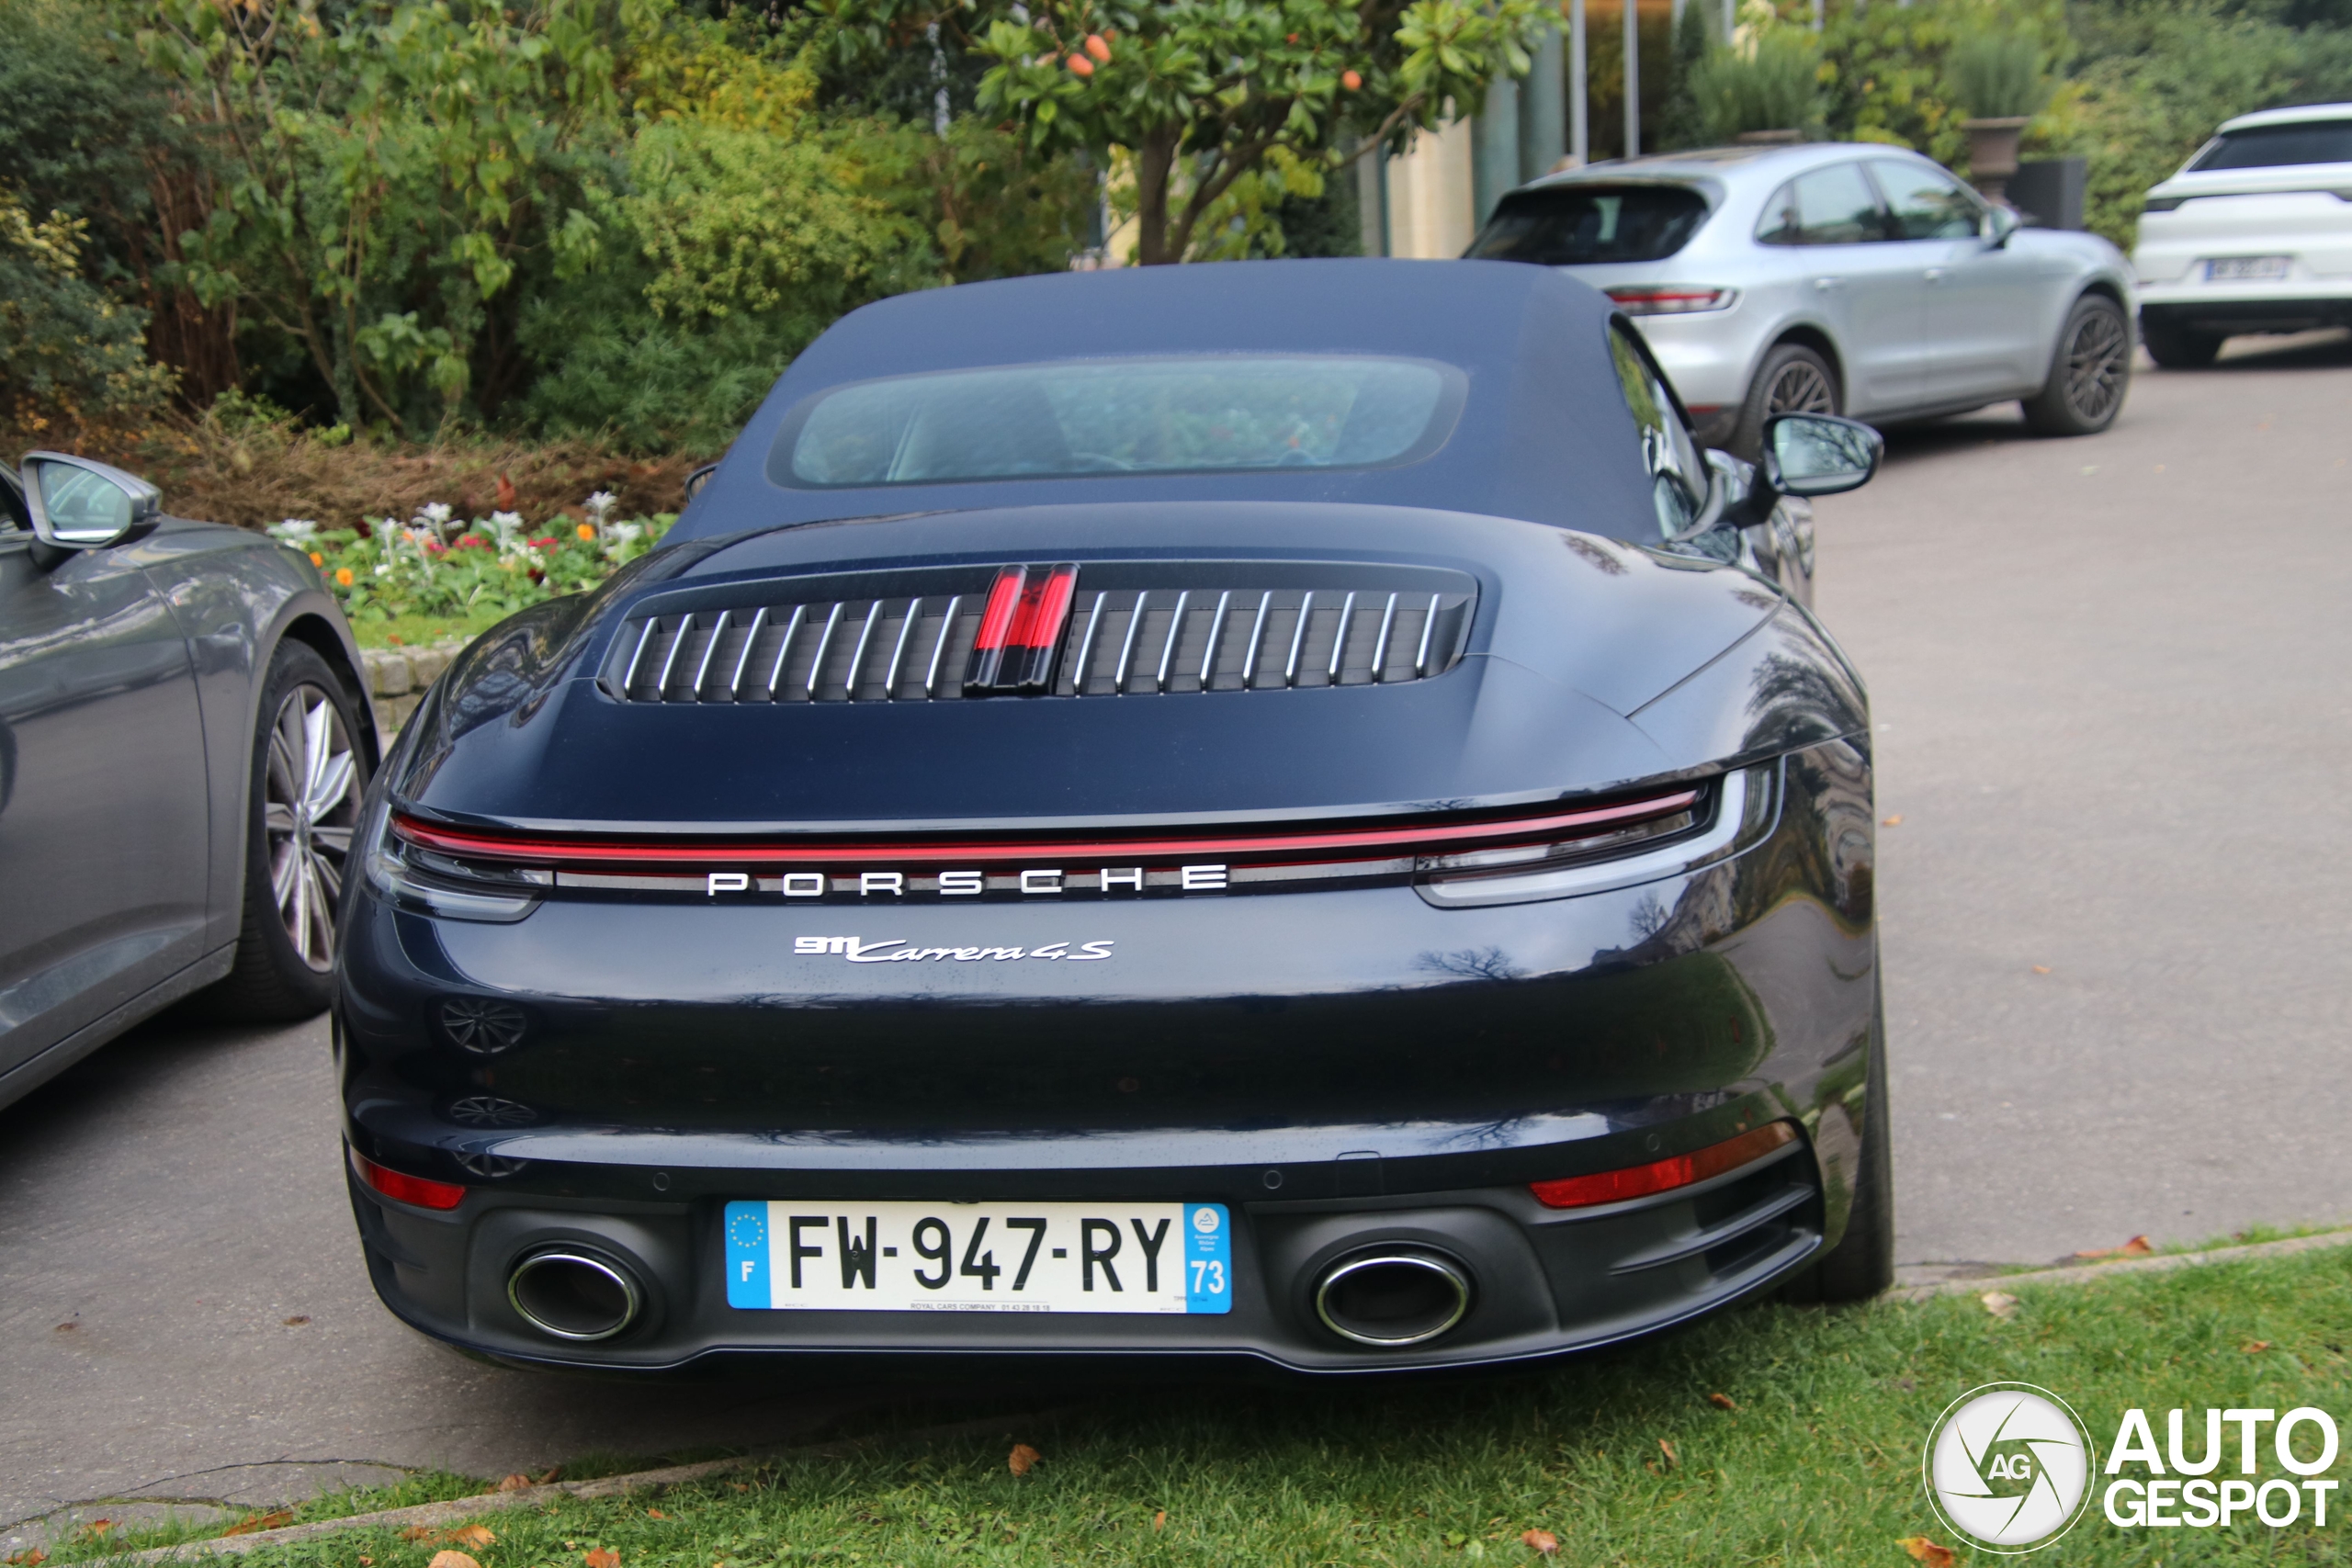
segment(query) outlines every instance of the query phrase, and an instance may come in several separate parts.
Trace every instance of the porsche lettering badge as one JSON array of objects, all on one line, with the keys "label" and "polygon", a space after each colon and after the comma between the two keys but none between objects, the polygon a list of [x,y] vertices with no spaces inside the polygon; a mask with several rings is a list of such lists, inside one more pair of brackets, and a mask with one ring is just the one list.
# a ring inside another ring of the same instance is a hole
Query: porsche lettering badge
[{"label": "porsche lettering badge", "polygon": [[998,945],[929,947],[911,945],[900,938],[866,942],[855,937],[805,936],[795,939],[795,954],[841,956],[853,963],[951,961],[1069,960],[1077,963],[1112,958],[1114,941],[1054,942],[1033,948]]}]

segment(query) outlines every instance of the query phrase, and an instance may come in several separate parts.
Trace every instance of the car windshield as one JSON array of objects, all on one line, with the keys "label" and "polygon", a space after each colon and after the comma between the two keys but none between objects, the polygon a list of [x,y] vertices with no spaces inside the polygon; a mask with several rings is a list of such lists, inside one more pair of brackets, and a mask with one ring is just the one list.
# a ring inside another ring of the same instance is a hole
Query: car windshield
[{"label": "car windshield", "polygon": [[2254,127],[2223,134],[2190,164],[2192,172],[2221,171],[2352,162],[2352,119],[2333,119]]},{"label": "car windshield", "polygon": [[786,424],[772,473],[782,483],[812,488],[936,483],[1017,477],[1376,466],[1422,457],[1445,436],[1459,373],[1426,362],[1383,358],[1244,356],[1079,361],[901,377],[844,387],[822,395],[803,416]]},{"label": "car windshield", "polygon": [[1466,254],[1469,258],[1510,260],[1550,266],[1655,261],[1671,257],[1686,245],[1710,211],[1703,196],[1690,187],[1668,184],[1612,186],[1573,184],[1521,190],[1506,197]]}]

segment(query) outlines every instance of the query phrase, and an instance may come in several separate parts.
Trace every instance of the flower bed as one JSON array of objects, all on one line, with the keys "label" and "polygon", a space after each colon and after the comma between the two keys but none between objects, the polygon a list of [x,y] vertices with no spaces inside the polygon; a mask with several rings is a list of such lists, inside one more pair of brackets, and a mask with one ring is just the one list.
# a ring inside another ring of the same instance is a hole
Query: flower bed
[{"label": "flower bed", "polygon": [[447,503],[428,503],[405,521],[369,518],[360,530],[322,528],[314,521],[290,518],[267,527],[269,535],[309,554],[364,642],[395,624],[436,623],[476,627],[555,596],[593,590],[617,569],[650,550],[675,520],[673,513],[615,522],[615,497],[600,491],[584,502],[585,521],[560,515],[534,531],[512,510],[462,522]]}]

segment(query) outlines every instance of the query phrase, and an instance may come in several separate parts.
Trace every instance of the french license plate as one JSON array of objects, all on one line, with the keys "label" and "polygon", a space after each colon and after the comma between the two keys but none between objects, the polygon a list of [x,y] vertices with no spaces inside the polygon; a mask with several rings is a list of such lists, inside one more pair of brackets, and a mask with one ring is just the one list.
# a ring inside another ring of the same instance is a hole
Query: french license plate
[{"label": "french license plate", "polygon": [[2239,281],[2284,279],[2289,274],[2290,258],[2285,256],[2212,258],[2206,263],[2208,281]]},{"label": "french license plate", "polygon": [[958,1203],[737,1201],[725,1205],[727,1289],[730,1307],[761,1310],[808,1309],[931,1312],[1224,1314],[1233,1294],[1229,1212],[1216,1203]]}]

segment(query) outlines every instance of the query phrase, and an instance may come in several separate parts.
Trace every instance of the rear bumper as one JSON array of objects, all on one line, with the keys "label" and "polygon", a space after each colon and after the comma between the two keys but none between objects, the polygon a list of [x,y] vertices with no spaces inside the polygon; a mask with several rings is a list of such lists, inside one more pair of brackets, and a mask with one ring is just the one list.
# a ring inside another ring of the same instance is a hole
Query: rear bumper
[{"label": "rear bumper", "polygon": [[[390,1201],[353,1181],[352,1198],[375,1288],[398,1316],[426,1334],[478,1354],[541,1366],[661,1372],[742,1358],[1227,1358],[1314,1373],[1467,1367],[1586,1349],[1671,1325],[1767,1286],[1807,1260],[1822,1245],[1824,1207],[1817,1160],[1802,1139],[1748,1167],[1665,1195],[1576,1212],[1544,1210],[1522,1185],[1330,1195],[1339,1188],[1386,1185],[1380,1160],[1283,1167],[1283,1190],[1326,1196],[1278,1199],[1265,1190],[1266,1168],[1106,1171],[1074,1185],[1066,1170],[1001,1174],[987,1187],[1033,1198],[1109,1190],[1128,1197],[1171,1193],[1226,1201],[1234,1217],[1234,1306],[1227,1314],[1158,1316],[735,1310],[726,1303],[720,1213],[729,1199],[756,1196],[805,1200],[813,1213],[857,1216],[857,1199],[842,1186],[755,1171],[681,1173],[662,1201],[630,1201],[491,1189],[471,1193],[458,1211],[442,1215]],[[1374,1246],[1430,1249],[1454,1259],[1472,1281],[1472,1307],[1455,1329],[1424,1347],[1388,1350],[1353,1348],[1324,1330],[1312,1311],[1312,1286],[1334,1262]],[[564,1347],[533,1329],[506,1300],[505,1281],[519,1258],[557,1243],[610,1259],[637,1279],[645,1303],[637,1327],[594,1348]],[[974,1196],[973,1182],[894,1183],[905,1195]],[[1736,1124],[1753,1106],[1702,1119],[1713,1128]]]},{"label": "rear bumper", "polygon": [[[375,1286],[403,1320],[458,1347],[517,1361],[655,1371],[731,1356],[1225,1356],[1316,1372],[1460,1366],[1575,1351],[1667,1326],[1769,1284],[1841,1235],[1864,1122],[1875,965],[1868,759],[1838,741],[1786,755],[1773,825],[1742,854],[1634,886],[1533,902],[1438,908],[1410,887],[965,908],[550,902],[511,926],[436,920],[359,896],[350,905],[335,1022],[346,1140],[390,1169],[465,1189],[442,1213],[352,1190]],[[1235,1308],[1173,1317],[736,1310],[726,1303],[722,1210],[735,1200],[801,1201],[855,1226],[859,1201],[1214,1201],[1234,1216]],[[1444,1252],[1473,1280],[1474,1308],[1452,1331],[1406,1350],[1357,1348],[1318,1326],[1307,1300],[1333,1259],[1384,1242]],[[577,1348],[535,1332],[506,1300],[515,1263],[559,1242],[608,1258],[637,1280],[647,1306],[630,1332]],[[1544,1210],[1527,1185],[1685,1156],[1776,1120],[1803,1134],[1756,1164],[1663,1194],[1577,1211]],[[947,963],[915,966],[794,954],[808,932],[930,942],[1102,942],[1105,964]],[[505,1006],[497,1038],[452,1029],[447,1006]]]},{"label": "rear bumper", "polygon": [[2224,333],[2295,332],[2327,326],[2352,324],[2352,279],[2337,287],[2297,282],[2290,291],[2258,287],[2222,288],[2197,286],[2143,288],[2141,294],[2142,321],[2185,330]]}]

